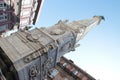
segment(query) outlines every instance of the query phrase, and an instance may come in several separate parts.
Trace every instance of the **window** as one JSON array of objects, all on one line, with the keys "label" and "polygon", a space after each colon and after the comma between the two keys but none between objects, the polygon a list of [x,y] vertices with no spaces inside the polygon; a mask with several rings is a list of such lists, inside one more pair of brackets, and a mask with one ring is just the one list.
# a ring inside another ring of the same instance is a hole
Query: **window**
[{"label": "window", "polygon": [[0,3],[0,7],[3,7],[3,3]]},{"label": "window", "polygon": [[58,70],[54,69],[53,71],[52,69],[52,73],[51,71],[49,76],[52,78],[53,78],[60,72]]},{"label": "window", "polygon": [[5,16],[5,19],[7,19],[7,16]]},{"label": "window", "polygon": [[63,66],[65,67],[67,64],[68,63],[64,63]]},{"label": "window", "polygon": [[7,7],[6,3],[2,2],[0,2],[0,7],[1,9],[6,8],[7,8]]},{"label": "window", "polygon": [[24,5],[28,5],[32,4],[32,0],[22,0],[22,4]]},{"label": "window", "polygon": [[6,5],[6,3],[4,3],[4,8]]},{"label": "window", "polygon": [[4,15],[2,14],[4,13],[0,13],[0,16]]},{"label": "window", "polygon": [[26,17],[30,16],[31,10],[32,9],[25,9],[21,11],[21,16],[25,16]]},{"label": "window", "polygon": [[0,22],[3,21],[7,20],[7,15],[3,14],[5,13],[0,13]]},{"label": "window", "polygon": [[75,75],[79,74],[78,73],[78,71],[76,70],[72,73]]},{"label": "window", "polygon": [[0,18],[0,21],[4,19],[4,17],[2,15]]}]

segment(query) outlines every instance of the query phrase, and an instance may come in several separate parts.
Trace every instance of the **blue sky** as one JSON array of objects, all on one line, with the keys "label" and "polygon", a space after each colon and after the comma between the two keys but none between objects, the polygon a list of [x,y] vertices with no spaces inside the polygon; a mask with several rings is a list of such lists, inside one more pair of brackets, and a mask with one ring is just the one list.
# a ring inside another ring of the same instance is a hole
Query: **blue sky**
[{"label": "blue sky", "polygon": [[45,0],[43,6],[40,16],[40,17],[36,25],[34,26],[39,27],[48,27],[53,25],[58,22],[56,21],[67,19],[69,19],[69,21],[84,19],[90,18],[95,15],[102,15],[105,17],[105,21],[102,21],[101,24],[95,27],[79,42],[81,45],[80,47],[76,49],[76,51],[69,53],[66,55],[64,55],[68,58],[73,60],[75,64],[76,64],[90,74],[97,79],[104,80],[120,80],[120,37],[120,0]]}]

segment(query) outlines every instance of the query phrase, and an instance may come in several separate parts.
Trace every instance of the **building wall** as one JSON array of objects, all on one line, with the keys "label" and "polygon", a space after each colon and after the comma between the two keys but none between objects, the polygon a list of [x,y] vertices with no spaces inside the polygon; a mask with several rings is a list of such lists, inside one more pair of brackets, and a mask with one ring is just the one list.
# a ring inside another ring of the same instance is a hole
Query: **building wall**
[{"label": "building wall", "polygon": [[[6,31],[17,29],[24,29],[25,27],[30,25],[34,23],[35,25],[36,20],[38,17],[39,12],[42,6],[41,4],[43,3],[43,0],[0,0],[0,27],[6,26],[6,30],[5,27],[3,28],[5,29],[3,32],[2,28],[0,28],[1,30],[0,35],[4,32],[8,32]],[[7,26],[5,25],[8,24]]]},{"label": "building wall", "polygon": [[72,63],[74,62],[63,57],[61,57],[60,62],[58,62],[57,66],[49,71],[48,76],[48,80],[97,80],[95,79],[83,70],[75,65],[76,64]]},{"label": "building wall", "polygon": [[7,31],[8,30],[12,29],[14,21],[13,23],[13,21],[14,17],[13,19],[13,9],[10,5],[10,1],[8,0],[0,0],[0,34],[2,34],[2,33]]}]

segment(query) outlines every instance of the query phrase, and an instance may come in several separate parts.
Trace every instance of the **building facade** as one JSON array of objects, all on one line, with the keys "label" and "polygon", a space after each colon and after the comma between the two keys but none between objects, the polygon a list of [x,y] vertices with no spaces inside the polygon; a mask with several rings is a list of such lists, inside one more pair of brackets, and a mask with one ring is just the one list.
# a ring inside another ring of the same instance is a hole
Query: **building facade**
[{"label": "building facade", "polygon": [[0,0],[0,34],[8,30],[11,30],[14,26],[14,12],[13,14],[14,11],[12,6],[9,5],[11,4],[10,1]]},{"label": "building facade", "polygon": [[77,66],[76,66],[72,60],[68,60],[67,58],[63,57],[61,57],[60,62],[58,62],[56,67],[51,69],[48,74],[48,80],[97,80],[91,76],[86,72]]},{"label": "building facade", "polygon": [[39,16],[42,6],[43,0],[0,0],[0,34],[3,34],[1,33],[7,32],[11,30],[25,28],[27,26],[32,25],[30,24],[35,24],[35,23]]}]

